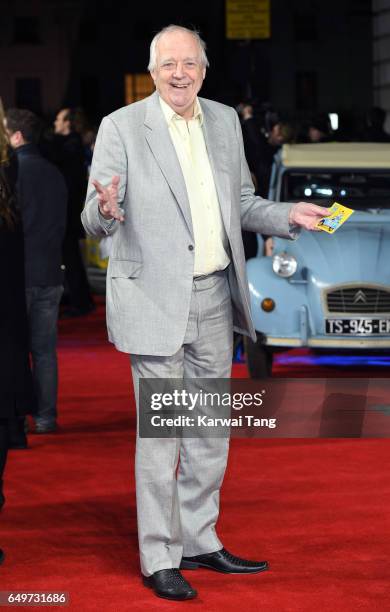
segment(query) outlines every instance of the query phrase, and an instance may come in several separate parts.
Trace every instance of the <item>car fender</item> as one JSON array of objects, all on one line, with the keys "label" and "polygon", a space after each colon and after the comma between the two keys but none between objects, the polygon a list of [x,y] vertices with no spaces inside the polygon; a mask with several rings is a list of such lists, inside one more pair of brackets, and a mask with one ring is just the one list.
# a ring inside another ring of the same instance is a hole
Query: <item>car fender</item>
[{"label": "car fender", "polygon": [[[258,257],[247,261],[247,268],[251,311],[256,331],[273,336],[292,338],[300,337],[302,314],[308,311],[306,286],[298,283],[292,283],[287,279],[278,276],[272,271],[272,257]],[[271,312],[266,312],[261,308],[261,303],[264,298],[272,298],[275,302],[275,309]]]}]

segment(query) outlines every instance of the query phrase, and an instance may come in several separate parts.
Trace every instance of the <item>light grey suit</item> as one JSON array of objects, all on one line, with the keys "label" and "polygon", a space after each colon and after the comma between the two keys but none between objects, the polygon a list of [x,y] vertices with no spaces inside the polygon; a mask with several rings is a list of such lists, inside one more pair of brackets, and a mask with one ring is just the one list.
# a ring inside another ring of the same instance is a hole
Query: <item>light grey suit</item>
[{"label": "light grey suit", "polygon": [[[86,232],[95,236],[113,233],[113,242],[107,276],[107,318],[109,337],[118,349],[132,355],[134,385],[137,392],[139,377],[225,377],[230,375],[232,323],[237,331],[255,336],[250,310],[241,228],[267,234],[296,238],[287,221],[291,204],[270,202],[256,197],[244,154],[240,124],[233,108],[199,97],[204,117],[203,130],[229,246],[230,265],[225,279],[207,280],[202,288],[194,278],[194,242],[189,201],[182,172],[156,92],[150,98],[120,109],[103,119],[97,138],[90,177],[108,185],[114,175],[120,175],[119,200],[125,212],[125,223],[107,223],[99,214],[95,188],[90,183],[82,219]],[[142,572],[147,575],[166,567],[178,567],[182,553],[192,555],[215,551],[222,546],[214,531],[218,513],[218,494],[227,460],[228,444],[226,440],[185,440],[138,439],[136,464],[138,516]],[[201,308],[207,310],[207,304],[220,315],[219,320],[213,317],[202,327],[194,322]],[[220,325],[221,332],[210,351],[210,333]],[[176,485],[175,474],[179,451],[183,457]],[[218,355],[223,355],[223,363],[218,362]]]}]

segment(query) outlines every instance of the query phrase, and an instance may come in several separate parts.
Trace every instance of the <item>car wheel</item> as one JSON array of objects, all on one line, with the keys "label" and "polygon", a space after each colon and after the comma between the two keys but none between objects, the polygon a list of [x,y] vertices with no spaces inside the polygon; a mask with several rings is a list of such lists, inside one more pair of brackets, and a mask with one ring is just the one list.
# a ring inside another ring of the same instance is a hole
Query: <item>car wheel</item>
[{"label": "car wheel", "polygon": [[248,337],[244,336],[244,345],[249,373],[251,378],[269,378],[272,374],[273,355],[271,349],[264,345],[260,339],[254,342]]}]

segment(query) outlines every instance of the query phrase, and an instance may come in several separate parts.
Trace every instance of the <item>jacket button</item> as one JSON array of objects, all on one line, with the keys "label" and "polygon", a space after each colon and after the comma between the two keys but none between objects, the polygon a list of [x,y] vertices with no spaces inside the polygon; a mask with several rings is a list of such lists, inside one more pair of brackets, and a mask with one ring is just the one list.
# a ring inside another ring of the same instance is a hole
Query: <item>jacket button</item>
[{"label": "jacket button", "polygon": [[194,246],[190,244],[188,247],[189,252],[190,251],[193,251],[194,250]]}]

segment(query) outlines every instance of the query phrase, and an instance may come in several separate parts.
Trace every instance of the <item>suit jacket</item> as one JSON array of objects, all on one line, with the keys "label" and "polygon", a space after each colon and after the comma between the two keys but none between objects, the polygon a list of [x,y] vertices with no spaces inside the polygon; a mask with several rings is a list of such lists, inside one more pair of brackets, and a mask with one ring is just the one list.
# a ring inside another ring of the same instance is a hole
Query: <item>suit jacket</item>
[{"label": "suit jacket", "polygon": [[66,223],[67,192],[65,182],[59,170],[42,156],[37,148],[31,144],[26,144],[16,149],[18,163],[17,196],[22,215],[25,241],[25,264],[26,286],[55,286],[63,283],[63,272],[61,268],[62,256],[62,244]]},{"label": "suit jacket", "polygon": [[[157,92],[148,98],[118,110],[103,119],[97,137],[90,177],[108,185],[115,174],[120,176],[119,199],[125,211],[125,223],[115,221],[109,229],[99,213],[95,188],[90,183],[82,219],[86,232],[97,237],[113,232],[113,241],[107,276],[107,318],[109,338],[119,350],[130,353],[163,356],[172,355],[181,347],[187,326],[194,272],[194,241],[190,208],[184,179],[160,104]],[[254,196],[254,189],[245,158],[240,125],[236,112],[231,108],[216,102],[199,98],[204,116],[203,131],[217,190],[222,216],[230,247],[229,280],[232,298],[235,330],[256,337],[251,318],[241,228],[272,235],[295,238],[288,222],[288,214],[291,204],[270,202]]]}]

